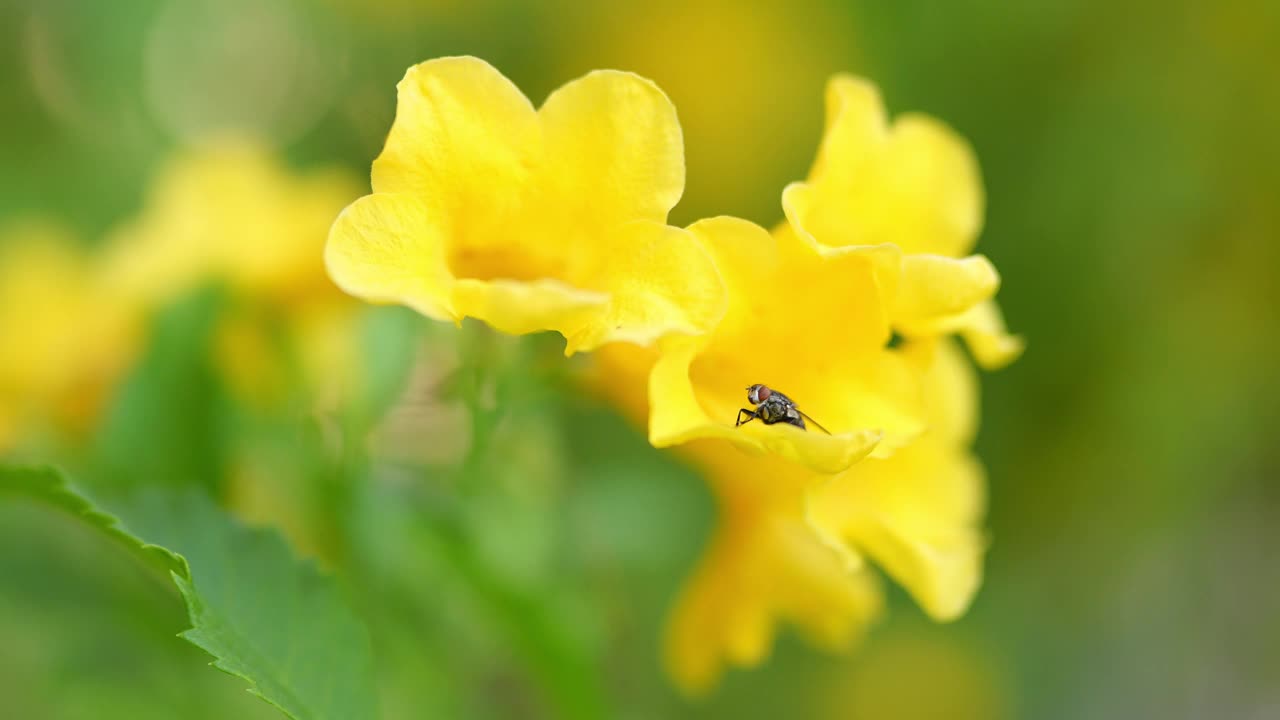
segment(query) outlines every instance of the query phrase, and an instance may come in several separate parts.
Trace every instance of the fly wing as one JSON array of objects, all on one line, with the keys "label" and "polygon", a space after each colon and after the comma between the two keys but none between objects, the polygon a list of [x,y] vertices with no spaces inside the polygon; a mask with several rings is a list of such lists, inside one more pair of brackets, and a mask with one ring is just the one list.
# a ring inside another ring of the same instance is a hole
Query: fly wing
[{"label": "fly wing", "polygon": [[831,435],[833,434],[831,432],[807,414],[802,411],[798,407],[794,407],[795,412],[826,434]]}]

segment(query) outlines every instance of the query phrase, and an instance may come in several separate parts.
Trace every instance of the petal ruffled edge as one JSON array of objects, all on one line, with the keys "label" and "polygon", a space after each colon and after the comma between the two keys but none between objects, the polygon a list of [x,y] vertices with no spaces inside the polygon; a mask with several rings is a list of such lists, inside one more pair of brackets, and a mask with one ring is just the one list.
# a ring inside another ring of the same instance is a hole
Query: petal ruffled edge
[{"label": "petal ruffled edge", "polygon": [[977,255],[957,259],[939,255],[923,254],[909,254],[902,257],[900,281],[892,303],[892,316],[895,327],[926,326],[941,319],[967,312],[977,305],[993,297],[999,288],[1000,278],[995,268],[985,256]]},{"label": "petal ruffled edge", "polygon": [[742,668],[757,665],[767,657],[781,622],[793,623],[812,643],[833,652],[848,649],[883,612],[884,601],[878,580],[866,567],[850,570],[801,519],[761,516],[754,519],[729,516],[723,522],[692,576],[688,579],[668,619],[664,645],[665,664],[676,685],[688,695],[699,696],[714,688],[728,663]]},{"label": "petal ruffled edge", "polygon": [[712,257],[693,234],[687,230],[649,221],[635,221],[616,227],[600,244],[601,259],[582,280],[583,284],[607,289],[609,304],[596,319],[573,333],[565,333],[567,339],[566,354],[592,349],[609,342],[627,342],[645,347],[669,335],[695,336],[710,332],[726,313],[728,298],[724,283]]},{"label": "petal ruffled edge", "polygon": [[446,197],[454,197],[459,208],[483,214],[514,200],[508,192],[525,184],[532,160],[542,150],[536,112],[527,97],[504,75],[485,61],[470,55],[433,59],[410,67],[397,85],[397,110],[383,149],[372,165],[372,186],[375,193],[409,193],[447,207]]},{"label": "petal ruffled edge", "polygon": [[[887,460],[871,460],[814,488],[807,502],[807,520],[824,541],[848,554],[871,559],[904,587],[931,618],[940,622],[951,621],[964,614],[981,584],[987,539],[978,526],[984,505],[984,472],[975,458],[962,451],[943,447],[936,438],[927,438]],[[920,493],[941,492],[943,497],[960,496],[972,508],[949,517],[937,517],[923,526],[921,520],[903,516],[901,502],[879,507],[877,485],[899,494],[907,487],[917,486]]]},{"label": "petal ruffled edge", "polygon": [[966,314],[962,323],[958,324],[958,332],[965,341],[978,364],[986,370],[994,370],[1005,366],[1017,359],[1025,349],[1025,340],[1020,336],[1011,334],[1007,332],[1002,313],[994,299],[978,305]]},{"label": "petal ruffled edge", "polygon": [[902,270],[901,266],[903,254],[899,247],[891,243],[869,244],[829,244],[816,237],[806,225],[804,219],[812,199],[813,187],[807,182],[792,182],[784,188],[781,200],[785,218],[782,224],[775,229],[774,234],[780,236],[790,233],[822,254],[845,253],[863,254],[874,262],[876,283],[886,299],[895,297]]},{"label": "petal ruffled edge", "polygon": [[957,257],[969,253],[981,230],[985,200],[977,158],[967,141],[945,123],[920,113],[905,113],[890,121],[878,89],[865,79],[839,73],[828,82],[826,93],[826,124],[816,157],[807,179],[815,199],[803,218],[824,244],[840,245],[894,242],[912,253],[929,252]]},{"label": "petal ruffled edge", "polygon": [[987,539],[981,528],[986,509],[985,472],[976,458],[966,449],[972,438],[978,403],[975,371],[956,341],[946,337],[909,342],[903,349],[918,369],[929,401],[930,431],[889,459],[872,459],[809,488],[805,503],[806,517],[821,537],[840,551],[873,560],[910,592],[929,615],[940,622],[954,619],[964,613],[981,583]]},{"label": "petal ruffled edge", "polygon": [[1025,342],[1021,336],[1008,333],[998,305],[994,299],[988,299],[975,305],[966,311],[955,315],[938,317],[899,325],[898,329],[908,338],[921,338],[956,333],[964,340],[978,365],[986,370],[996,370],[1008,365],[1019,357],[1025,348]]},{"label": "petal ruffled edge", "polygon": [[473,317],[504,333],[518,335],[551,330],[558,331],[569,340],[568,355],[573,351],[573,338],[580,337],[596,324],[609,306],[609,294],[579,289],[552,278],[531,281],[458,279],[453,286],[452,303],[460,317]]},{"label": "petal ruffled edge", "polygon": [[448,266],[445,238],[448,230],[439,226],[436,214],[415,196],[391,193],[376,193],[358,199],[342,211],[331,227],[325,250],[325,264],[331,278],[344,292],[371,302],[404,304],[433,319],[457,321],[462,317],[453,307],[452,297],[455,280]]},{"label": "petal ruffled edge", "polygon": [[629,223],[616,229],[609,241],[607,263],[597,271],[596,283],[609,288],[608,292],[586,289],[551,278],[528,281],[455,278],[447,261],[446,234],[437,214],[415,195],[376,193],[359,199],[341,213],[331,229],[324,256],[330,276],[343,291],[375,303],[401,303],[433,319],[460,322],[463,317],[474,317],[505,333],[516,334],[555,330],[566,337],[566,355],[618,340],[647,345],[670,333],[694,335],[707,331],[721,318],[727,301],[721,279],[707,251],[686,231],[655,223]]},{"label": "petal ruffled edge", "polygon": [[665,222],[667,214],[683,194],[686,173],[682,130],[672,101],[654,82],[633,73],[613,70],[595,70],[554,90],[538,111],[549,161],[546,170],[559,196],[579,200],[574,216],[595,216],[601,225],[634,220]]}]

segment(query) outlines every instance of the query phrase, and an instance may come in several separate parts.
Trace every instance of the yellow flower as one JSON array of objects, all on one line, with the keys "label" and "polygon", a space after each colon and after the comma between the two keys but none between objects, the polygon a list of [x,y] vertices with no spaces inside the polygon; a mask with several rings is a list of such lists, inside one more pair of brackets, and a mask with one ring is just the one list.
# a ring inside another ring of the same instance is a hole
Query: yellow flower
[{"label": "yellow flower", "polygon": [[[780,622],[796,625],[813,643],[836,652],[850,646],[882,611],[883,597],[874,575],[856,560],[856,551],[812,527],[808,518],[807,495],[822,476],[782,455],[746,452],[736,444],[715,436],[696,438],[674,450],[701,471],[718,503],[719,517],[712,541],[674,606],[666,631],[665,656],[666,668],[677,685],[688,694],[702,694],[714,687],[727,664],[745,667],[757,665],[767,657]],[[602,347],[594,356],[588,382],[633,421],[642,424],[650,414],[650,395],[644,387],[659,353],[623,343]],[[742,221],[716,220],[742,227]]]},{"label": "yellow flower", "polygon": [[[721,271],[730,300],[724,319],[704,336],[667,338],[653,350],[613,345],[598,352],[596,383],[632,417],[647,417],[654,445],[675,445],[700,468],[721,504],[721,523],[711,547],[679,603],[668,633],[668,664],[679,685],[693,691],[710,686],[726,661],[748,666],[765,656],[777,621],[791,621],[821,640],[854,635],[873,617],[882,599],[868,579],[868,560],[904,586],[933,619],[950,621],[964,613],[981,582],[985,499],[982,468],[969,451],[977,418],[976,381],[966,359],[946,334],[959,332],[983,365],[995,366],[1016,357],[1021,342],[1006,333],[993,299],[1000,280],[983,256],[967,257],[981,225],[982,199],[976,164],[964,143],[935,121],[908,115],[890,128],[874,88],[840,76],[831,83],[827,133],[808,183],[792,184],[782,196],[788,221],[769,233],[742,221],[722,217],[693,224],[688,230],[707,246]],[[836,436],[784,426],[728,425],[745,399],[743,387],[759,381],[787,394]],[[894,330],[906,338],[896,349],[887,347]],[[648,375],[648,398],[636,390]]]},{"label": "yellow flower", "polygon": [[793,623],[816,645],[832,650],[846,649],[882,610],[883,598],[876,579],[866,568],[853,568],[820,538],[805,520],[804,496],[812,475],[795,464],[772,456],[751,457],[728,443],[699,439],[681,451],[703,470],[720,504],[720,521],[710,546],[676,604],[667,630],[666,659],[669,672],[682,689],[695,695],[715,685],[726,663],[747,667],[757,665],[768,656],[778,621]]},{"label": "yellow flower", "polygon": [[923,115],[906,114],[890,124],[878,91],[867,81],[839,74],[828,83],[826,131],[807,182],[793,184],[784,189],[783,205],[792,230],[828,246],[861,247],[892,243],[904,252],[900,268],[887,268],[881,275],[894,329],[910,338],[958,331],[984,367],[997,367],[1016,358],[1023,343],[1007,333],[993,297],[999,285],[998,275],[983,256],[963,257],[973,248],[982,224],[984,202],[977,162],[967,144],[944,124]]},{"label": "yellow flower", "polygon": [[[897,352],[887,348],[890,330],[876,275],[877,267],[897,265],[896,248],[827,248],[799,234],[784,232],[773,235],[746,221],[723,217],[697,222],[687,230],[707,247],[720,269],[730,301],[722,321],[706,336],[672,338],[662,343],[649,383],[650,404],[649,435],[654,446],[665,447],[700,438],[721,438],[758,452],[775,453],[821,472],[837,473],[865,456],[884,438],[883,453],[906,442],[924,429],[915,377]],[[812,428],[807,432],[783,423],[770,425],[754,422],[734,427],[739,408],[748,407],[746,387],[760,382],[789,396],[804,411],[832,432],[831,436]]]},{"label": "yellow flower", "polygon": [[96,417],[110,385],[117,378],[132,355],[136,344],[136,329],[125,305],[105,290],[94,273],[92,262],[65,229],[43,221],[18,222],[0,231],[0,349],[0,452],[14,447],[46,427],[83,433]]},{"label": "yellow flower", "polygon": [[[817,473],[780,455],[745,453],[737,445],[714,437],[697,439],[675,449],[701,471],[719,503],[719,527],[693,578],[682,593],[667,630],[667,665],[680,688],[696,694],[712,687],[726,663],[750,667],[766,658],[778,622],[792,623],[819,645],[836,651],[847,647],[879,613],[883,600],[866,562],[873,561],[910,592],[932,618],[952,621],[966,610],[981,581],[981,558],[987,544],[981,526],[986,507],[982,469],[968,450],[977,423],[976,381],[970,366],[954,343],[944,339],[910,341],[900,352],[923,397],[925,432],[887,457],[869,457],[836,475]],[[591,384],[633,420],[641,423],[650,412],[643,384],[658,354],[628,345],[609,345],[596,353]]]},{"label": "yellow flower", "polygon": [[808,520],[835,548],[849,554],[849,562],[857,565],[865,554],[908,590],[929,615],[939,621],[953,620],[965,612],[982,579],[982,555],[987,545],[981,526],[985,512],[985,479],[981,466],[968,450],[975,430],[977,414],[977,381],[967,360],[953,342],[945,339],[912,341],[904,349],[919,371],[927,407],[928,430],[920,437],[888,458],[871,458],[814,487],[808,498]]},{"label": "yellow flower", "polygon": [[306,304],[316,299],[341,297],[326,276],[321,250],[333,215],[358,194],[358,185],[344,173],[325,169],[300,175],[283,166],[268,149],[243,138],[220,138],[176,155],[154,178],[141,215],[116,230],[109,239],[108,277],[112,283],[148,307],[162,304],[213,280],[224,282],[241,295],[277,304]]},{"label": "yellow flower", "polygon": [[[977,421],[976,379],[956,344],[944,339],[908,341],[900,353],[924,400],[925,432],[887,457],[868,457],[837,475],[820,474],[778,455],[749,453],[716,438],[694,440],[676,449],[700,470],[718,501],[720,521],[711,545],[678,602],[667,633],[667,663],[674,680],[686,691],[698,692],[711,688],[726,662],[742,666],[754,665],[765,658],[778,622],[794,623],[819,645],[839,651],[877,616],[883,600],[866,564],[872,560],[911,593],[930,616],[938,620],[953,620],[964,612],[981,582],[981,560],[986,544],[981,525],[986,508],[982,468],[968,451]],[[604,347],[595,355],[593,386],[638,423],[649,414],[643,383],[655,360],[655,352],[623,344]]]},{"label": "yellow flower", "polygon": [[282,380],[287,371],[279,355],[279,332],[297,353],[308,382],[314,390],[342,383],[354,364],[355,343],[333,341],[333,335],[349,336],[358,306],[334,286],[323,267],[323,247],[333,217],[358,194],[358,184],[342,171],[322,170],[299,173],[288,169],[265,147],[245,139],[227,137],[179,153],[156,175],[140,216],[118,228],[109,238],[105,274],[112,289],[145,311],[154,310],[204,285],[221,282],[231,291],[234,301],[217,333],[217,363],[243,398],[266,402],[283,397]]},{"label": "yellow flower", "polygon": [[518,334],[550,329],[566,336],[566,354],[618,340],[647,343],[671,332],[695,334],[713,324],[723,312],[723,295],[718,274],[699,244],[684,231],[664,225],[667,214],[683,192],[684,166],[681,133],[673,106],[655,84],[629,73],[599,70],[559,88],[537,111],[511,82],[478,58],[461,57],[432,60],[411,68],[399,85],[397,117],[372,171],[373,193],[356,201],[334,222],[325,256],[331,276],[345,291],[371,301],[403,303],[434,319],[458,321],[473,316],[504,332]]}]

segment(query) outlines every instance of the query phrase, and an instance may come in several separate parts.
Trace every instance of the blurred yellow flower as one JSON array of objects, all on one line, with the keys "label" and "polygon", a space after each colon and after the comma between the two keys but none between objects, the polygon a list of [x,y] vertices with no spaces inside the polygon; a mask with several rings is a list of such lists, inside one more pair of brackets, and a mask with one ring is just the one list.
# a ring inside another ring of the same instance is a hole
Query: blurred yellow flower
[{"label": "blurred yellow flower", "polygon": [[682,453],[703,471],[719,503],[719,521],[711,544],[677,602],[667,629],[666,664],[675,682],[687,693],[698,694],[713,688],[727,663],[745,667],[757,665],[769,655],[778,622],[786,621],[801,629],[812,642],[833,652],[847,648],[882,611],[883,599],[877,580],[867,568],[852,566],[817,535],[805,519],[805,493],[815,476],[796,464],[771,456],[751,457],[732,445],[716,440],[698,440],[682,448]]},{"label": "blurred yellow flower", "polygon": [[105,272],[110,288],[139,307],[150,311],[202,286],[220,282],[231,292],[233,301],[219,330],[216,346],[217,363],[244,398],[269,401],[282,392],[286,370],[279,359],[279,333],[296,352],[311,388],[327,388],[351,373],[356,343],[333,341],[334,335],[348,337],[357,307],[328,278],[323,263],[323,246],[333,217],[360,192],[354,179],[336,169],[297,173],[284,166],[269,149],[243,138],[220,138],[176,155],[156,176],[140,216],[118,228],[109,238]]},{"label": "blurred yellow flower", "polygon": [[278,304],[307,304],[318,298],[341,297],[325,274],[322,258],[323,243],[334,214],[359,194],[357,182],[344,173],[330,169],[301,174],[287,169],[267,148],[242,138],[220,138],[176,155],[154,178],[143,211],[109,237],[108,280],[147,306],[161,305],[194,288],[213,281],[224,282],[239,294]]},{"label": "blurred yellow flower", "polygon": [[996,368],[1014,359],[1022,350],[1021,340],[1008,334],[993,299],[1000,280],[983,256],[962,257],[971,251],[982,225],[984,201],[977,162],[965,141],[936,119],[908,113],[890,124],[878,90],[867,81],[839,74],[828,83],[826,130],[807,182],[790,184],[783,192],[783,204],[791,230],[832,247],[861,247],[892,243],[904,252],[900,267],[888,269],[880,274],[894,329],[908,337],[957,332],[963,336],[980,364]]},{"label": "blurred yellow flower", "polygon": [[370,301],[403,303],[434,319],[458,321],[473,316],[502,331],[517,334],[551,329],[566,336],[566,354],[618,340],[647,343],[672,332],[693,334],[704,331],[723,314],[724,300],[719,276],[704,250],[686,231],[663,224],[685,186],[682,139],[674,108],[656,85],[630,73],[597,70],[560,88],[537,111],[512,83],[481,59],[458,57],[428,61],[410,69],[399,85],[397,116],[385,146],[372,168],[373,194],[354,202],[334,223],[325,255],[330,273],[342,289]]},{"label": "blurred yellow flower", "polygon": [[66,230],[52,223],[34,220],[17,222],[0,230],[0,356],[0,452],[11,449],[45,428],[83,433],[96,417],[110,385],[131,358],[137,342],[136,328],[125,305],[109,293],[96,275],[93,262]]},{"label": "blurred yellow flower", "polygon": [[[826,248],[794,232],[771,235],[760,227],[738,219],[723,217],[696,222],[688,229],[714,256],[728,291],[729,307],[721,322],[706,336],[672,338],[662,344],[650,380],[649,434],[654,446],[666,447],[698,438],[721,438],[754,450],[776,453],[821,472],[840,472],[872,451],[884,436],[887,449],[903,444],[924,429],[916,380],[897,352],[886,347],[891,335],[875,274],[877,264],[896,264],[898,254],[891,246],[871,249]],[[834,435],[802,430],[782,423],[734,425],[738,410],[746,405],[746,386],[761,382],[788,395]]]}]

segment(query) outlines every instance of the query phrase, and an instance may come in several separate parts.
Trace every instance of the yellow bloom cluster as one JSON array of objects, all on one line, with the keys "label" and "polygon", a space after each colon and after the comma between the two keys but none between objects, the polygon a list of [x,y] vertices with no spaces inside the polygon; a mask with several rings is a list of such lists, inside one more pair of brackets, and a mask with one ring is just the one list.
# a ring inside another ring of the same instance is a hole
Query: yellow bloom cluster
[{"label": "yellow bloom cluster", "polygon": [[221,139],[181,154],[165,165],[154,181],[141,214],[117,228],[92,252],[83,248],[63,229],[36,220],[0,228],[0,384],[0,453],[38,441],[38,436],[89,430],[112,388],[145,345],[145,326],[151,313],[204,285],[218,282],[229,289],[234,305],[217,337],[218,360],[231,381],[251,400],[270,390],[271,373],[264,371],[276,327],[287,332],[310,379],[340,377],[353,349],[346,336],[355,305],[329,282],[322,261],[322,247],[334,214],[359,193],[354,180],[328,170],[300,176],[280,165],[265,148],[244,140]]},{"label": "yellow bloom cluster", "polygon": [[[809,178],[781,194],[786,220],[771,232],[744,220],[718,216],[675,229],[664,222],[684,187],[683,149],[674,107],[653,83],[626,72],[594,72],[555,91],[538,110],[505,78],[482,60],[463,57],[432,60],[410,69],[400,85],[397,117],[372,173],[373,193],[348,206],[331,228],[325,261],[338,286],[370,301],[404,303],[433,318],[458,321],[470,315],[511,334],[555,329],[566,338],[566,353],[596,349],[594,369],[602,391],[647,427],[652,445],[674,448],[703,471],[721,507],[721,519],[711,546],[675,608],[668,635],[668,666],[678,684],[692,693],[712,686],[726,662],[750,666],[767,655],[779,620],[792,622],[825,647],[843,648],[879,613],[883,600],[869,559],[909,590],[930,616],[943,621],[962,615],[980,582],[984,501],[981,468],[968,451],[977,416],[975,382],[967,361],[949,336],[959,333],[981,365],[995,367],[1014,359],[1022,346],[1006,333],[993,300],[999,275],[983,256],[968,256],[980,229],[984,204],[976,162],[966,144],[938,121],[910,114],[890,123],[874,87],[841,75],[829,84],[826,132]],[[783,391],[831,433],[779,423],[732,423],[755,382]]]},{"label": "yellow bloom cluster", "polygon": [[116,229],[107,240],[102,270],[105,282],[137,308],[160,307],[203,285],[218,283],[228,290],[232,300],[216,339],[217,362],[235,388],[248,400],[268,400],[279,390],[281,369],[272,358],[273,333],[284,332],[286,342],[297,350],[306,382],[315,387],[347,376],[355,347],[348,341],[354,310],[351,301],[333,286],[324,269],[322,248],[334,215],[359,194],[358,184],[344,172],[323,169],[300,175],[283,166],[266,147],[245,139],[228,137],[211,140],[174,158],[162,168],[153,182],[142,212]]}]

